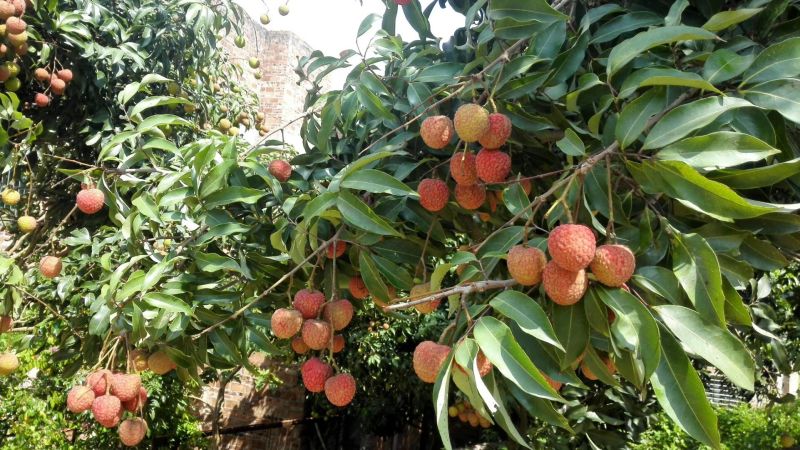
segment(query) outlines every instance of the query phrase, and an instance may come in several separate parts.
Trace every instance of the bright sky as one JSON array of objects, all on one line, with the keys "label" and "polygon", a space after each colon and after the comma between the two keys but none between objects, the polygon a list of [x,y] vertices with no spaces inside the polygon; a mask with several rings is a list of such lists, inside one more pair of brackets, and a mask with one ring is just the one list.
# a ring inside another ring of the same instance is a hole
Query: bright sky
[{"label": "bright sky", "polygon": [[[355,49],[355,39],[359,25],[366,16],[372,13],[382,15],[385,10],[385,4],[380,0],[363,0],[363,5],[361,0],[289,0],[290,13],[286,16],[279,16],[278,8],[286,0],[236,0],[257,22],[259,16],[268,11],[271,22],[266,28],[276,30],[286,30],[294,32],[307,42],[312,48],[320,50],[327,55],[334,56],[346,49]],[[431,26],[434,35],[447,40],[456,29],[464,25],[464,16],[447,9],[436,7],[431,16]],[[417,35],[407,22],[403,13],[398,12],[397,31],[407,41],[415,39]],[[364,36],[372,36],[373,31]],[[378,21],[376,28],[381,25]]]}]

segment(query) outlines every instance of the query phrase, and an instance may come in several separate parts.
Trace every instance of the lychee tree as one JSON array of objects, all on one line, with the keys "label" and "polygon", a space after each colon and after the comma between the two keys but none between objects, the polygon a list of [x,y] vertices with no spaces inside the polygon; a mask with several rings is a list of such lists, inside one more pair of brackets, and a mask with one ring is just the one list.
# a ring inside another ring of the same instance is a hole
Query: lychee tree
[{"label": "lychee tree", "polygon": [[[287,148],[267,135],[261,146],[250,146],[224,133],[197,130],[195,122],[159,109],[180,102],[166,75],[136,77],[110,97],[125,114],[70,159],[75,166],[38,169],[54,183],[93,184],[102,194],[104,208],[90,215],[98,197],[93,192],[75,205],[40,203],[45,219],[2,259],[4,313],[35,327],[7,340],[19,350],[44,351],[42,335],[57,336],[59,357],[73,362],[73,370],[136,372],[143,357],[154,372],[198,381],[202,373],[237,373],[255,350],[298,356],[306,386],[340,407],[365,395],[337,352],[357,311],[373,307],[391,317],[433,313],[446,317],[439,336],[405,355],[422,381],[433,382],[433,405],[443,443],[449,449],[448,407],[468,402],[469,420],[502,428],[512,440],[529,447],[544,423],[562,429],[561,442],[602,448],[620,444],[609,428],[628,419],[605,414],[619,404],[631,411],[651,396],[693,438],[718,449],[717,423],[695,366],[713,365],[739,387],[752,390],[758,379],[752,357],[737,335],[752,328],[750,304],[758,272],[781,267],[797,253],[797,135],[800,38],[796,37],[797,3],[780,1],[720,2],[661,1],[610,3],[576,0],[453,0],[430,3],[388,0],[385,15],[366,17],[356,37],[372,36],[367,45],[334,58],[315,53],[301,61],[297,71],[311,87],[302,121],[303,153],[286,162],[274,162]],[[464,14],[466,24],[443,44],[431,36],[429,20],[442,6]],[[334,70],[350,70],[343,89],[322,92],[325,77]],[[395,24],[401,12],[419,35],[409,43],[396,34]],[[39,261],[44,256],[62,256],[59,272],[51,260]],[[167,135],[165,126],[186,130]]]}]

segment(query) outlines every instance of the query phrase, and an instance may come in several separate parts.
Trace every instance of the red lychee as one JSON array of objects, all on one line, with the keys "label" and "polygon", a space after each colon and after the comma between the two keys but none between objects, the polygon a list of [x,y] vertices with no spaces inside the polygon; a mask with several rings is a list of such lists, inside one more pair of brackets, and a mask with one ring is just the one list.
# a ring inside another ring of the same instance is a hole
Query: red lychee
[{"label": "red lychee", "polygon": [[111,394],[119,398],[121,402],[129,401],[135,399],[139,394],[139,389],[141,386],[141,379],[139,375],[135,374],[128,374],[118,373],[111,376],[111,386],[110,390]]},{"label": "red lychee", "polygon": [[141,406],[143,407],[146,403],[148,397],[146,389],[141,385],[137,396],[130,400],[122,402],[122,405],[125,410],[132,412],[134,412]]},{"label": "red lychee", "polygon": [[584,295],[588,286],[588,278],[584,269],[575,272],[569,271],[562,268],[553,261],[549,261],[546,265],[542,275],[542,280],[544,289],[547,295],[551,300],[560,305],[565,306],[571,305],[577,303]]},{"label": "red lychee", "polygon": [[[493,368],[492,363],[488,359],[483,352],[479,350],[477,357],[477,363],[479,375],[482,377],[484,377],[490,373]],[[461,366],[458,364],[455,366],[465,374],[469,373]]]},{"label": "red lychee", "polygon": [[325,301],[325,295],[320,291],[306,288],[301,290],[296,293],[293,302],[293,307],[302,314],[303,319],[307,319],[316,318],[319,314],[321,308]]},{"label": "red lychee", "polygon": [[341,335],[334,335],[333,338],[332,343],[332,347],[333,353],[338,353],[342,351],[344,349],[345,345],[345,340],[343,336]]},{"label": "red lychee", "polygon": [[50,102],[50,98],[45,94],[41,93],[36,93],[34,97],[34,103],[40,108],[44,108],[48,106]]},{"label": "red lychee", "polygon": [[405,6],[411,4],[412,0],[395,0],[395,3],[400,6]]},{"label": "red lychee", "polygon": [[273,314],[271,320],[271,328],[276,337],[280,339],[286,339],[290,338],[299,332],[301,328],[303,320],[303,317],[301,312],[297,310],[284,308],[279,308]]},{"label": "red lychee", "polygon": [[516,245],[508,252],[507,261],[508,270],[512,278],[520,284],[524,286],[534,286],[540,282],[545,265],[547,261],[544,253],[538,249],[539,248]]},{"label": "red lychee", "polygon": [[314,350],[323,350],[328,344],[332,335],[331,325],[325,321],[313,319],[309,319],[304,322],[301,331],[302,337],[307,346]]},{"label": "red lychee", "polygon": [[484,202],[486,198],[486,191],[484,186],[479,184],[471,185],[459,185],[461,184],[455,186],[455,197],[459,205],[463,208],[469,210],[474,210],[479,208]]},{"label": "red lychee", "polygon": [[345,373],[341,373],[331,377],[326,380],[324,388],[325,394],[327,398],[333,405],[341,407],[348,405],[354,398],[356,391],[356,383],[354,378],[352,375]]},{"label": "red lychee", "polygon": [[602,245],[596,249],[595,255],[590,265],[591,270],[599,282],[607,286],[614,287],[620,287],[629,280],[635,270],[636,264],[635,257],[631,250],[626,246],[622,245]]},{"label": "red lychee", "polygon": [[87,188],[89,189],[84,189],[79,192],[76,198],[76,203],[79,210],[86,214],[94,214],[101,210],[104,204],[105,197],[103,192],[96,188]]},{"label": "red lychee", "polygon": [[542,373],[543,376],[547,382],[554,390],[559,391],[560,389],[563,385],[564,384],[553,379],[546,375],[546,374]]},{"label": "red lychee", "polygon": [[61,69],[63,70],[59,70],[56,74],[58,78],[62,80],[66,83],[70,83],[73,79],[73,72],[69,69]]},{"label": "red lychee", "polygon": [[298,354],[306,354],[311,349],[306,345],[301,336],[297,336],[292,339],[291,343],[291,347],[294,352]]},{"label": "red lychee", "polygon": [[487,130],[479,139],[479,143],[484,147],[490,149],[498,149],[504,145],[510,136],[512,129],[512,125],[510,120],[506,115],[499,113],[493,113],[489,115],[489,126]]},{"label": "red lychee", "polygon": [[441,180],[428,178],[430,179],[423,179],[418,186],[418,191],[420,204],[427,210],[431,212],[437,212],[443,209],[447,204],[449,197],[449,190],[445,182]]},{"label": "red lychee", "polygon": [[302,364],[301,369],[301,377],[304,385],[307,390],[314,393],[322,392],[325,387],[325,382],[333,375],[333,371],[332,367],[318,358],[312,357]]},{"label": "red lychee", "polygon": [[147,430],[147,424],[142,418],[136,417],[137,418],[127,419],[121,423],[118,429],[118,433],[120,440],[124,445],[132,447],[138,445],[145,437]]},{"label": "red lychee", "polygon": [[326,255],[328,259],[340,258],[346,251],[348,246],[346,242],[342,241],[336,240],[329,245],[326,249]]},{"label": "red lychee", "polygon": [[66,87],[66,83],[62,80],[58,78],[51,78],[50,87],[52,93],[57,96],[60,96],[64,94]]},{"label": "red lychee", "polygon": [[0,333],[4,333],[9,331],[12,329],[13,325],[13,320],[11,316],[7,315],[2,315],[4,316],[0,316]]},{"label": "red lychee", "polygon": [[477,176],[486,183],[497,183],[505,181],[511,169],[511,158],[507,153],[497,150],[493,150],[484,148],[479,151],[476,157],[476,166]]},{"label": "red lychee", "polygon": [[596,245],[596,240],[594,235],[590,229],[583,225],[569,224],[565,224],[557,227],[551,231],[548,240],[548,250],[552,259],[562,268],[574,272],[586,268],[592,261],[595,255]]},{"label": "red lychee", "polygon": [[489,115],[488,111],[479,105],[475,104],[464,104],[456,112],[454,118],[454,128],[460,139],[466,142],[475,142],[486,133],[489,127]]},{"label": "red lychee", "polygon": [[352,304],[348,300],[342,299],[325,304],[323,311],[323,318],[330,323],[334,330],[337,331],[344,329],[349,324],[352,319],[354,312]]},{"label": "red lychee", "polygon": [[369,296],[369,292],[363,280],[360,276],[356,275],[349,279],[348,288],[353,298],[359,300],[364,300]]},{"label": "red lychee", "polygon": [[454,134],[454,128],[453,123],[447,116],[430,116],[423,121],[420,128],[420,135],[427,146],[436,149],[441,149],[447,146],[450,142]]},{"label": "red lychee", "polygon": [[110,370],[103,369],[94,372],[88,375],[86,382],[87,386],[91,388],[96,396],[100,396],[106,394],[107,388],[111,380],[112,374]]},{"label": "red lychee", "polygon": [[286,182],[290,177],[292,173],[292,167],[287,161],[283,160],[273,160],[269,165],[268,169],[270,173],[277,179],[281,182]]},{"label": "red lychee", "polygon": [[61,258],[54,256],[44,256],[40,261],[39,269],[43,277],[51,279],[59,275],[62,269],[62,263]]},{"label": "red lychee", "polygon": [[69,392],[67,396],[67,409],[73,413],[81,413],[90,409],[92,406],[95,396],[94,392],[89,387],[80,385],[78,386],[74,386]]},{"label": "red lychee", "polygon": [[107,428],[113,428],[119,423],[121,416],[121,403],[118,397],[108,394],[97,396],[92,405],[92,411],[94,419],[101,425]]},{"label": "red lychee", "polygon": [[416,374],[423,382],[430,383],[434,383],[442,366],[449,355],[450,351],[450,347],[431,341],[422,341],[416,348],[413,355],[413,367]]},{"label": "red lychee", "polygon": [[470,151],[455,153],[450,160],[450,174],[457,184],[464,185],[473,185],[478,183],[478,177],[476,169],[476,156]]}]

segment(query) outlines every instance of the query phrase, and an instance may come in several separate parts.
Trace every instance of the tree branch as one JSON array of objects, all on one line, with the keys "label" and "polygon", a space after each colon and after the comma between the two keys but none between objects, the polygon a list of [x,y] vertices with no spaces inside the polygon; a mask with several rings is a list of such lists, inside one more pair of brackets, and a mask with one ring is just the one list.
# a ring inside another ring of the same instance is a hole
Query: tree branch
[{"label": "tree branch", "polygon": [[484,292],[488,290],[506,288],[517,284],[516,280],[510,279],[508,280],[491,280],[469,283],[455,286],[437,291],[433,293],[427,293],[419,298],[402,303],[398,303],[381,308],[386,312],[406,309],[421,304],[430,302],[455,294],[463,295],[478,292]]}]

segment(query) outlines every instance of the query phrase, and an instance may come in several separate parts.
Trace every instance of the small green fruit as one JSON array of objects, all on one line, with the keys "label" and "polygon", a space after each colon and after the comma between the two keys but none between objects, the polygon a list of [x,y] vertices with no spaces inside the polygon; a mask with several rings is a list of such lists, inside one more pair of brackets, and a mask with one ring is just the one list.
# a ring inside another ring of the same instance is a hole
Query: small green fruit
[{"label": "small green fruit", "polygon": [[21,87],[21,81],[16,77],[12,77],[5,81],[5,86],[8,91],[14,92],[18,91]]},{"label": "small green fruit", "polygon": [[256,72],[254,73],[254,77],[256,80],[260,80],[262,78],[262,74],[260,72]]},{"label": "small green fruit", "polygon": [[9,72],[12,77],[16,77],[19,74],[20,70],[20,66],[17,64],[13,62],[8,62],[7,61],[6,66],[8,68]]},{"label": "small green fruit", "polygon": [[167,85],[167,91],[169,95],[173,96],[177,95],[180,91],[180,86],[175,82],[169,82]]},{"label": "small green fruit", "polygon": [[270,23],[270,19],[268,15],[264,14],[260,16],[260,20],[261,24],[266,26],[267,25]]},{"label": "small green fruit", "polygon": [[240,35],[234,39],[234,43],[238,48],[242,48],[245,46],[246,42],[244,36]]},{"label": "small green fruit", "polygon": [[260,62],[257,58],[253,57],[251,57],[250,59],[249,57],[248,63],[251,68],[254,69],[258,68],[260,66]]},{"label": "small green fruit", "polygon": [[281,5],[278,10],[280,15],[285,16],[289,14],[289,8],[287,4],[283,4],[285,5]]}]

